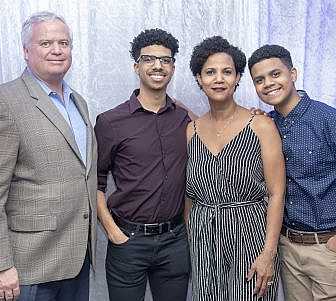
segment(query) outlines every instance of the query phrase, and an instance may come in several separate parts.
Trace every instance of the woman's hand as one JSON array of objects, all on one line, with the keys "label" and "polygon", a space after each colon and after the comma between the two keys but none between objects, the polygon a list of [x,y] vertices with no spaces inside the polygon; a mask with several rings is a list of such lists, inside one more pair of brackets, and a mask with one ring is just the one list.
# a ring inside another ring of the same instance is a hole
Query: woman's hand
[{"label": "woman's hand", "polygon": [[268,251],[264,250],[255,260],[250,269],[247,276],[247,280],[250,281],[253,277],[255,273],[257,277],[256,286],[253,294],[258,294],[258,299],[266,294],[268,286],[271,286],[273,283],[272,279],[274,271],[274,256],[273,252]]}]

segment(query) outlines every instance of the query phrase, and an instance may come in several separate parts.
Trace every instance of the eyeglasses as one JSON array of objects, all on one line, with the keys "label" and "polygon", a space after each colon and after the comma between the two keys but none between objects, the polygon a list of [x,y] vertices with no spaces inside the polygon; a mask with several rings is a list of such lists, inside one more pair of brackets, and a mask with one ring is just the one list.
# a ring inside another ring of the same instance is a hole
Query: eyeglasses
[{"label": "eyeglasses", "polygon": [[175,58],[174,57],[166,56],[159,57],[154,55],[140,55],[140,56],[137,61],[137,63],[142,62],[145,64],[149,65],[153,65],[156,61],[158,59],[162,65],[167,65],[172,64],[175,62]]}]

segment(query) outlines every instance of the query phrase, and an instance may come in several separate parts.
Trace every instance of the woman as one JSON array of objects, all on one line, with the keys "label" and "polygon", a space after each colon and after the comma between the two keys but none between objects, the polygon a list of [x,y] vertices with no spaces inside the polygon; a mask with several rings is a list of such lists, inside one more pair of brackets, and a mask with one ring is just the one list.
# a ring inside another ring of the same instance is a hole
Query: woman
[{"label": "woman", "polygon": [[200,87],[207,96],[210,107],[209,112],[187,126],[188,145],[187,188],[186,215],[189,219],[189,225],[193,274],[193,300],[228,300],[232,301],[267,300],[274,300],[278,283],[278,270],[277,245],[282,222],[285,179],[284,164],[279,134],[272,120],[264,115],[251,116],[250,111],[238,105],[233,96],[246,65],[246,58],[243,52],[221,37],[215,36],[204,40],[194,48],[190,63],[191,70]]}]

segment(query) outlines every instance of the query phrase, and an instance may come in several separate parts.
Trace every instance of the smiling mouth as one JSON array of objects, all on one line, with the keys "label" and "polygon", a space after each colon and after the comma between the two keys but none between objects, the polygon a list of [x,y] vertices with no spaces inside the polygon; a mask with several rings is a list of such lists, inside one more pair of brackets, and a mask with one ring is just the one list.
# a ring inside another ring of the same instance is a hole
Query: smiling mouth
[{"label": "smiling mouth", "polygon": [[161,74],[150,74],[150,78],[154,80],[155,81],[160,81],[165,78],[165,75]]},{"label": "smiling mouth", "polygon": [[63,60],[48,60],[48,62],[55,63],[62,63],[65,61]]},{"label": "smiling mouth", "polygon": [[282,88],[276,88],[278,89],[274,89],[270,91],[265,93],[267,96],[274,96],[278,95],[281,89]]},{"label": "smiling mouth", "polygon": [[212,88],[213,91],[218,92],[222,92],[226,90],[226,89],[222,87],[218,87],[216,88]]}]

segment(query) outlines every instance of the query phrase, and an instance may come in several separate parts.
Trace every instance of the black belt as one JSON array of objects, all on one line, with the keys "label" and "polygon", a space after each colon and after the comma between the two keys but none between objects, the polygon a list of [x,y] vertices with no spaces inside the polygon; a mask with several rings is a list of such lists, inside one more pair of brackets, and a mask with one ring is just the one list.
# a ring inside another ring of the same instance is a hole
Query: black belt
[{"label": "black belt", "polygon": [[134,223],[126,220],[118,216],[112,212],[112,215],[115,222],[118,226],[126,230],[132,232],[136,232],[134,231],[140,232],[147,236],[148,235],[157,235],[165,233],[173,229],[177,226],[183,223],[184,223],[183,215],[179,215],[174,217],[169,221],[164,222],[160,223],[150,223],[146,224],[138,223]]}]

